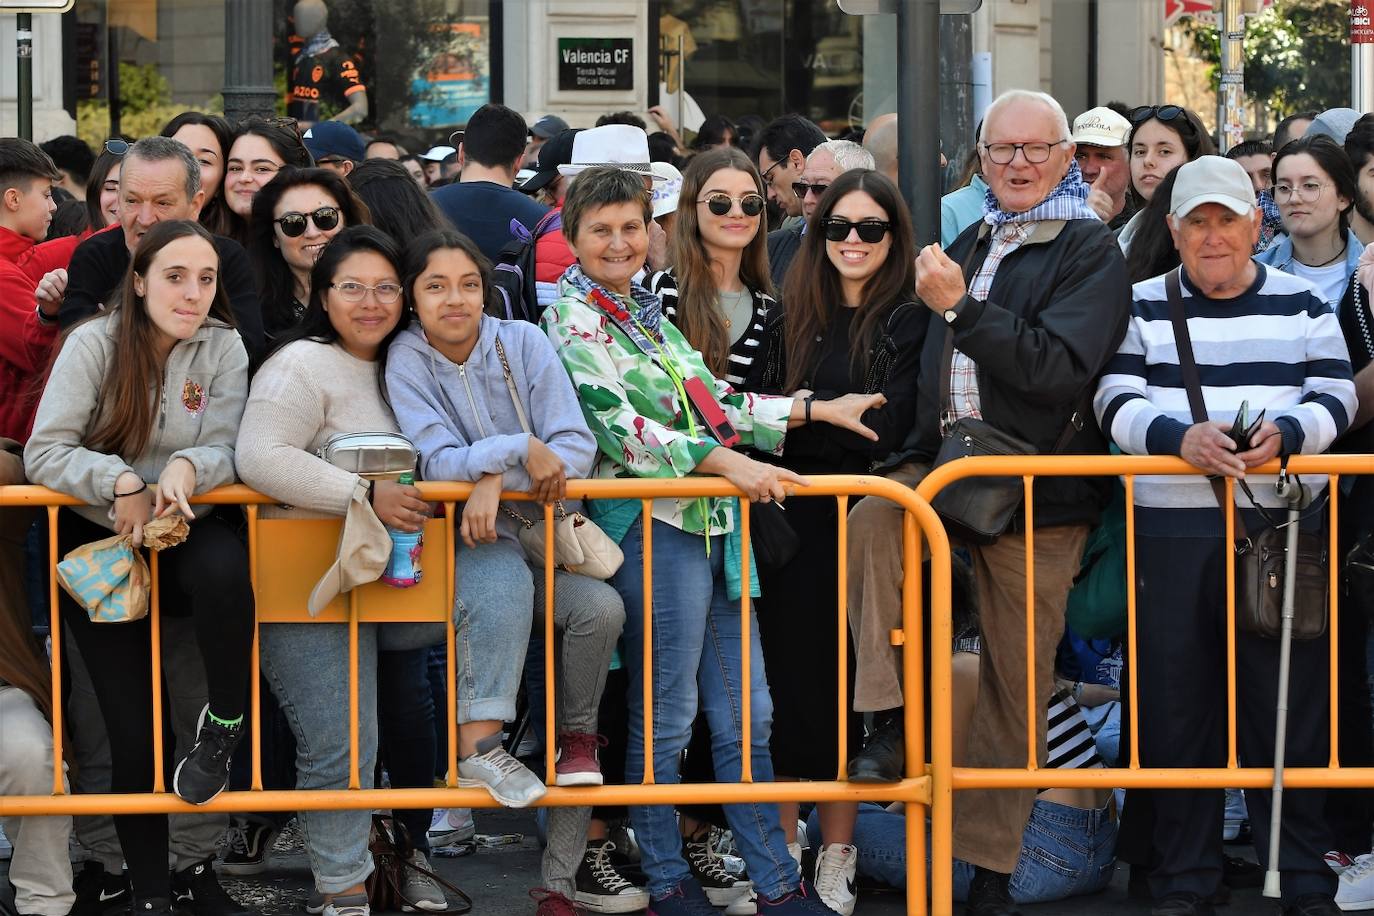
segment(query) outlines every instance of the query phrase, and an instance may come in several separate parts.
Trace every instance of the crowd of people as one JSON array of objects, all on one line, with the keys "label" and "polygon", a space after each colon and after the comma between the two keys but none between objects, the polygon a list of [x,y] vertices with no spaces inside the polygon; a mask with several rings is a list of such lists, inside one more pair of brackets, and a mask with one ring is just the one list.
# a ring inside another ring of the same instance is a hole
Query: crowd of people
[{"label": "crowd of people", "polygon": [[[1140,764],[1151,767],[1222,767],[1227,757],[1226,515],[1257,532],[1288,507],[1271,477],[1246,471],[1294,454],[1373,451],[1374,117],[1343,109],[1294,116],[1222,157],[1197,114],[1178,105],[1104,106],[1070,118],[1050,95],[1012,90],[988,107],[958,188],[941,199],[941,243],[920,247],[898,184],[897,114],[837,140],[798,114],[748,126],[713,117],[689,145],[664,112],[609,114],[584,131],[488,103],[451,142],[414,156],[389,135],[364,136],[344,123],[181,114],[153,138],[0,142],[0,484],[37,483],[81,501],[58,512],[57,555],[49,556],[45,516],[0,508],[0,795],[48,794],[54,778],[50,662],[33,624],[46,619],[48,569],[69,551],[117,533],[141,549],[150,522],[180,515],[191,532],[157,564],[172,792],[196,806],[248,783],[245,737],[255,613],[243,513],[194,503],[200,493],[239,480],[271,498],[260,518],[343,520],[339,562],[311,596],[312,608],[380,575],[393,538],[423,533],[434,512],[412,480],[471,482],[456,523],[453,682],[439,624],[360,624],[356,711],[349,704],[349,628],[315,623],[261,622],[263,777],[269,788],[344,789],[354,780],[349,715],[357,715],[357,784],[425,788],[446,777],[448,726],[457,727],[457,780],[512,808],[538,804],[547,787],[509,736],[523,715],[554,753],[556,785],[738,781],[747,761],[754,780],[896,782],[906,772],[902,651],[903,509],[873,496],[850,506],[842,580],[837,502],[789,498],[820,473],[877,473],[914,488],[964,435],[1018,453],[1178,455],[1215,479],[1236,478],[1236,505],[1201,477],[1141,477],[1134,487],[1136,583],[1124,581],[1124,490],[1111,478],[1055,477],[1037,481],[1031,507],[990,480],[965,491],[1003,507],[994,529],[955,527],[955,762],[1018,769],[1033,743],[1041,768],[1108,768],[1131,759],[1122,683],[1137,682]],[[901,806],[753,803],[706,807],[552,807],[534,899],[538,916],[647,911],[658,916],[854,914],[861,887],[906,884]],[[1204,916],[1257,877],[1269,854],[1270,792],[1197,789],[1107,791],[964,790],[955,794],[955,890],[970,916],[1015,916],[1020,905],[1101,891],[1122,862],[1157,916]],[[151,916],[254,916],[217,878],[264,873],[287,814],[246,813],[2,818],[19,916],[102,916],[118,908]],[[64,755],[73,792],[143,793],[154,786],[151,621],[103,621],[60,591]],[[1318,916],[1374,906],[1370,791],[1302,789],[1284,793],[1280,861],[1284,913]],[[304,908],[313,916],[369,916],[372,811],[297,811],[315,884]],[[1343,764],[1374,765],[1367,594],[1351,587],[1338,620],[1340,753]],[[1237,750],[1242,767],[1272,765],[1280,641],[1245,628],[1236,634]],[[406,911],[442,912],[449,903],[430,866],[434,848],[473,836],[470,810],[395,810],[390,828],[409,851],[400,894]],[[1328,643],[1294,641],[1286,762],[1321,766],[1329,750]],[[682,478],[696,473],[727,478],[743,497],[569,501],[568,479]],[[540,504],[552,504],[621,562],[560,565],[552,582],[554,646],[546,646]],[[1364,478],[1341,479],[1340,556],[1369,549],[1374,490]],[[362,433],[412,457],[411,476],[367,473],[339,443]],[[545,651],[554,656],[555,733],[542,734]],[[1125,588],[1136,588],[1135,671],[1125,665]],[[843,665],[832,640],[843,580],[851,634]],[[1246,823],[1261,866],[1225,854]],[[741,498],[752,503],[753,546],[740,537]],[[1034,605],[1034,670],[1026,654],[1028,600]],[[1030,521],[1034,529],[1034,594],[1026,595]],[[652,630],[643,576],[652,551]],[[1325,479],[1304,480],[1322,506]]]}]

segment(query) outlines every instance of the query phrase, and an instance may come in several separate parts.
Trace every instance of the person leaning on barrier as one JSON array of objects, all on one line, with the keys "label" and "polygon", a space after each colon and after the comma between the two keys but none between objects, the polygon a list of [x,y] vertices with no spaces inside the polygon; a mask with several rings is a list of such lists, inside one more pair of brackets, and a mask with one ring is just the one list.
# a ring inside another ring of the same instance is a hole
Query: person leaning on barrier
[{"label": "person leaning on barrier", "polygon": [[[1095,424],[1085,422],[1092,385],[1125,333],[1129,291],[1122,257],[1105,225],[1090,208],[1063,112],[1051,96],[1014,90],[994,101],[985,120],[981,150],[982,171],[989,185],[984,220],[963,232],[947,254],[931,245],[916,258],[918,296],[934,314],[924,343],[915,427],[901,449],[885,463],[893,479],[914,487],[927,474],[940,446],[944,425],[963,417],[978,418],[1033,445],[1041,454],[1052,453],[1071,425],[1076,428],[1061,451],[1073,454],[1104,454],[1107,446]],[[851,781],[894,781],[903,774],[901,650],[890,645],[889,632],[902,624],[902,509],[890,502],[868,498],[850,510],[849,606],[858,659],[854,708],[875,713],[876,731],[848,769]],[[1026,764],[1025,536],[1020,518],[992,545],[971,547],[979,596],[984,654],[978,703],[969,729],[968,760],[973,767],[1020,767]],[[1107,481],[1082,478],[1044,478],[1035,483],[1035,677],[1042,700],[1052,693],[1055,651],[1062,634],[1066,595],[1079,565],[1085,539],[1107,499]],[[954,855],[979,867],[970,889],[969,912],[983,916],[1015,913],[1006,889],[1035,794],[1033,790],[963,791],[956,794]],[[1042,723],[1037,723],[1040,761],[1046,752]],[[939,403],[942,389],[950,391],[950,403]]]},{"label": "person leaning on barrier", "polygon": [[[254,611],[246,548],[228,513],[188,506],[195,495],[234,481],[233,442],[246,399],[248,358],[219,281],[220,258],[210,235],[194,221],[177,220],[158,223],[141,239],[114,307],[73,329],[56,356],[25,452],[25,469],[33,482],[79,498],[85,505],[59,512],[58,556],[114,533],[131,535],[135,550],[142,545],[143,526],[154,517],[179,512],[193,524],[185,542],[160,553],[161,608],[169,617],[191,616],[209,691],[197,742],[176,768],[171,787],[183,800],[202,805],[221,792],[227,780],[230,755],[242,736]],[[149,618],[119,623],[95,622],[65,591],[58,594],[62,616],[86,663],[109,734],[113,793],[147,793],[153,788],[153,719],[147,693],[152,675]],[[161,815],[116,815],[114,821],[131,880],[135,912],[171,913],[170,893],[214,877],[206,860],[168,877],[168,820]]]},{"label": "person leaning on barrier", "polygon": [[[429,508],[414,487],[389,480],[368,481],[319,457],[318,450],[334,435],[363,432],[399,433],[399,428],[383,393],[386,349],[408,319],[400,282],[400,252],[390,237],[370,226],[349,226],[332,239],[312,268],[309,300],[300,323],[281,339],[254,379],[239,433],[238,471],[246,484],[284,504],[261,507],[263,519],[374,517],[390,528],[408,532],[422,530]],[[291,726],[297,745],[297,789],[344,789],[350,782],[349,628],[315,623],[271,623],[260,625],[262,670]],[[317,892],[310,902],[327,916],[366,916],[369,911],[363,883],[375,868],[368,844],[371,816],[369,811],[299,811]],[[358,626],[358,773],[361,787],[373,788],[378,746],[378,688],[381,653],[407,651],[443,642],[444,630],[433,623],[398,623]],[[443,890],[422,873],[408,867],[401,894],[418,909],[433,910],[446,907]],[[410,861],[428,869],[424,852],[416,848]],[[458,717],[465,717],[472,692],[463,692]],[[460,750],[471,754],[471,737]],[[398,823],[406,823],[404,812],[396,812]]]},{"label": "person leaning on barrier", "polygon": [[[460,659],[492,651],[477,642],[485,618],[503,622],[516,651],[486,664],[507,667],[502,676],[516,685],[531,620],[537,620],[541,638],[546,603],[544,566],[532,567],[518,537],[527,524],[541,525],[544,504],[564,505],[568,478],[586,477],[590,472],[597,450],[568,378],[546,336],[533,324],[483,315],[491,292],[489,263],[472,241],[449,228],[413,240],[404,265],[404,288],[418,322],[403,330],[391,346],[385,375],[387,392],[401,430],[411,438],[421,456],[421,470],[428,479],[474,483],[473,491],[463,505],[460,530],[465,546],[456,557],[457,595],[465,612]],[[602,785],[597,714],[612,656],[624,622],[623,602],[609,583],[556,568],[553,589],[557,690],[557,786]],[[549,813],[539,914],[571,913],[579,866],[585,856],[590,806],[556,807]],[[538,501],[502,503],[502,490],[528,490]],[[513,707],[491,710],[490,719],[514,718]],[[643,891],[619,903],[648,905]],[[484,740],[500,744],[500,730]],[[471,694],[467,682],[459,695]]]},{"label": "person leaning on barrier", "polygon": [[[1094,406],[1102,427],[1126,454],[1178,455],[1206,474],[1248,479],[1251,490],[1272,515],[1286,508],[1270,476],[1250,476],[1247,471],[1281,455],[1322,453],[1348,426],[1357,406],[1347,351],[1336,317],[1308,281],[1266,267],[1250,257],[1261,219],[1249,179],[1240,163],[1207,155],[1178,169],[1169,224],[1182,262],[1178,275],[1186,319],[1210,421],[1195,424],[1181,374],[1166,285],[1173,272],[1135,284],[1132,317],[1125,340],[1100,381]],[[1189,477],[1141,477],[1136,480],[1137,670],[1140,763],[1147,767],[1222,767],[1227,759],[1226,519],[1207,480]],[[1208,901],[1223,881],[1223,796],[1219,790],[1153,791],[1155,866],[1149,877],[1158,915],[1212,914]],[[1339,912],[1332,901],[1337,878],[1322,860],[1329,843],[1321,789],[1284,792],[1281,855],[1283,901],[1290,916],[1320,916]],[[1268,767],[1273,761],[1279,642],[1240,629],[1236,634],[1237,748],[1241,767]],[[1293,641],[1286,765],[1324,766],[1328,751],[1327,639]],[[1270,792],[1247,789],[1246,796],[1261,864],[1269,852]],[[1264,411],[1264,420],[1246,445],[1238,448],[1226,432],[1246,400],[1252,418]],[[1266,523],[1238,488],[1236,495],[1247,531],[1259,531]],[[1313,474],[1303,482],[1319,493],[1327,481]]]},{"label": "person leaning on barrier", "polygon": [[[600,450],[593,477],[671,479],[697,473],[720,474],[755,501],[785,499],[785,484],[806,485],[805,479],[722,446],[695,418],[694,405],[681,398],[690,391],[733,426],[743,444],[777,453],[788,429],[814,419],[873,437],[859,420],[865,410],[884,403],[881,394],[811,402],[738,393],[708,372],[702,357],[663,315],[660,299],[633,282],[647,256],[652,203],[639,172],[595,166],[580,173],[564,205],[563,231],[578,260],[560,280],[560,296],[540,318],[570,377]],[[727,563],[727,539],[735,548],[735,499],[725,498],[655,499],[652,520],[641,519],[639,499],[591,501],[589,511],[607,534],[620,542],[626,559],[612,581],[626,606],[624,658],[630,673],[627,783],[641,782],[645,767],[643,677],[645,524],[652,522],[653,580],[653,769],[656,783],[678,782],[680,761],[700,702],[712,732],[716,776],[723,782],[737,782],[742,771],[742,681],[740,588],[734,563]],[[763,909],[778,916],[828,913],[786,849],[775,805],[749,803],[724,806]],[[672,806],[631,806],[631,815],[655,912],[661,916],[715,913],[685,860]],[[756,624],[751,615],[750,748],[753,779],[772,780],[769,740],[771,708]]]}]

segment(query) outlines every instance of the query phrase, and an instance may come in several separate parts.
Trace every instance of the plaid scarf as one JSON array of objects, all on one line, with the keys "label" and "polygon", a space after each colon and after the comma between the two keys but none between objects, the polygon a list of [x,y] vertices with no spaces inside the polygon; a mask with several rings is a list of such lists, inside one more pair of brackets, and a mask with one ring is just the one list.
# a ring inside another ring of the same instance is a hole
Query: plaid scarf
[{"label": "plaid scarf", "polygon": [[661,352],[662,303],[658,296],[641,286],[632,282],[630,299],[613,292],[587,277],[578,263],[573,263],[565,272],[562,279],[572,285],[591,301],[594,292],[623,310],[618,314],[607,311],[608,315],[636,346],[651,356]]},{"label": "plaid scarf", "polygon": [[1268,189],[1257,193],[1257,203],[1262,215],[1261,231],[1253,252],[1257,254],[1268,248],[1283,232],[1281,216],[1276,203]]},{"label": "plaid scarf", "polygon": [[1082,173],[1077,161],[1072,160],[1066,175],[1043,200],[1027,211],[1020,213],[1011,213],[1002,209],[992,189],[987,192],[984,203],[984,221],[995,228],[1003,224],[1049,220],[1101,219],[1085,202],[1090,190],[1082,178]]}]

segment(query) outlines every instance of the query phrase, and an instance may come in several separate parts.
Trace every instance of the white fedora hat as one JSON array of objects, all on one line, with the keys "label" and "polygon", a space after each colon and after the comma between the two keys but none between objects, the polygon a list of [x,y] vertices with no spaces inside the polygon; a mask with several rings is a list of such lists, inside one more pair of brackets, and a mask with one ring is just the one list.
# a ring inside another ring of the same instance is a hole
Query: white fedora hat
[{"label": "white fedora hat", "polygon": [[666,180],[652,172],[646,134],[642,129],[632,125],[612,124],[581,131],[575,136],[570,164],[560,164],[557,171],[564,176],[573,177],[588,168],[602,166],[637,172],[657,182]]}]

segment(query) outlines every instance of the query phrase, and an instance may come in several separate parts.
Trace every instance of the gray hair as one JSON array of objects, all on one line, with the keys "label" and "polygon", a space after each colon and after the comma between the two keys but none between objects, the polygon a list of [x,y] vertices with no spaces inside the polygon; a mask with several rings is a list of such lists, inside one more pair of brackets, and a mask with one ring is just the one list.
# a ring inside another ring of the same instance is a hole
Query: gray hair
[{"label": "gray hair", "polygon": [[817,145],[807,157],[808,161],[819,151],[824,151],[830,154],[841,171],[848,171],[855,168],[871,170],[876,168],[875,159],[871,152],[858,143],[846,140],[830,140]]},{"label": "gray hair", "polygon": [[139,140],[132,144],[125,154],[124,161],[134,158],[151,163],[171,160],[175,160],[181,163],[186,173],[185,189],[188,202],[192,200],[201,188],[201,178],[200,165],[191,150],[180,141],[168,137],[150,136]]},{"label": "gray hair", "polygon": [[1013,89],[1005,92],[994,100],[986,111],[983,118],[984,130],[994,114],[1004,108],[1017,103],[1031,102],[1044,106],[1055,119],[1059,134],[1057,140],[1068,141],[1072,138],[1067,115],[1058,101],[1047,93],[1020,89]]}]

